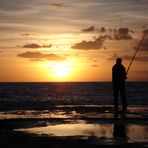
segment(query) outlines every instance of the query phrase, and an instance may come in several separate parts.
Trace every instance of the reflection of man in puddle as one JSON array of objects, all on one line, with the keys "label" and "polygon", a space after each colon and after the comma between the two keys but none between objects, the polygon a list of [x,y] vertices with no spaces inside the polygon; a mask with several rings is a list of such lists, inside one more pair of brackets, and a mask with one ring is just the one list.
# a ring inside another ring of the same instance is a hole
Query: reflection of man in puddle
[{"label": "reflection of man in puddle", "polygon": [[126,131],[126,125],[124,124],[119,123],[115,123],[114,126],[113,133],[113,137],[116,138],[127,138]]}]

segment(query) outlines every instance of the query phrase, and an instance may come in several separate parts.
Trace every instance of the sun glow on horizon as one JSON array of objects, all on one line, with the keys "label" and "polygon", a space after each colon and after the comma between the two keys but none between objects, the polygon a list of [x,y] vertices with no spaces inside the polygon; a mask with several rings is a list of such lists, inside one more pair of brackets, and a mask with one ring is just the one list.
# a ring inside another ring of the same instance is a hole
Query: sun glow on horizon
[{"label": "sun glow on horizon", "polygon": [[60,78],[65,78],[69,76],[70,74],[71,76],[71,71],[70,73],[71,69],[70,64],[66,62],[58,62],[60,63],[55,63],[52,69],[53,69],[53,73],[55,77]]}]

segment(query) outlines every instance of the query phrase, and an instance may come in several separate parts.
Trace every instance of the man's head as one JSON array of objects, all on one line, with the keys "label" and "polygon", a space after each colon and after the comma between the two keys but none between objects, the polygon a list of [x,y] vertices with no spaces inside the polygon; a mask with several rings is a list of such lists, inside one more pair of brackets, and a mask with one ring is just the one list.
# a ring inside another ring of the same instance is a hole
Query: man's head
[{"label": "man's head", "polygon": [[116,64],[121,64],[122,63],[122,59],[121,58],[117,58],[116,60]]}]

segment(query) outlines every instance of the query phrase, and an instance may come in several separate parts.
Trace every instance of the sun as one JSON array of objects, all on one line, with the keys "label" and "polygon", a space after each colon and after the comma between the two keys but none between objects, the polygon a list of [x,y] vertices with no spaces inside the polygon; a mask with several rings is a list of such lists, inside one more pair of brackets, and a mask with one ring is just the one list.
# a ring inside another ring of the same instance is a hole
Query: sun
[{"label": "sun", "polygon": [[58,77],[62,78],[68,76],[70,73],[70,68],[68,64],[64,62],[59,62],[61,63],[56,63],[53,68],[53,72],[56,77]]}]

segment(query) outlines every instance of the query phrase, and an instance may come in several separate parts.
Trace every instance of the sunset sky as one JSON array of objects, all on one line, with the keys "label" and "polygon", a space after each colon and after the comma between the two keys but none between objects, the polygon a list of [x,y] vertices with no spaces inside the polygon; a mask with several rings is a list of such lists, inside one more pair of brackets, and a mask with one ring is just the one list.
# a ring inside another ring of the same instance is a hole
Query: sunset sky
[{"label": "sunset sky", "polygon": [[[127,68],[134,53],[135,49],[143,34],[142,32],[148,28],[148,0],[63,0],[59,1],[53,0],[0,0],[0,82],[33,82],[74,81],[111,81],[111,77],[112,67],[117,57],[122,57],[124,66]],[[147,35],[128,74],[128,81],[148,81],[148,35]]]}]

